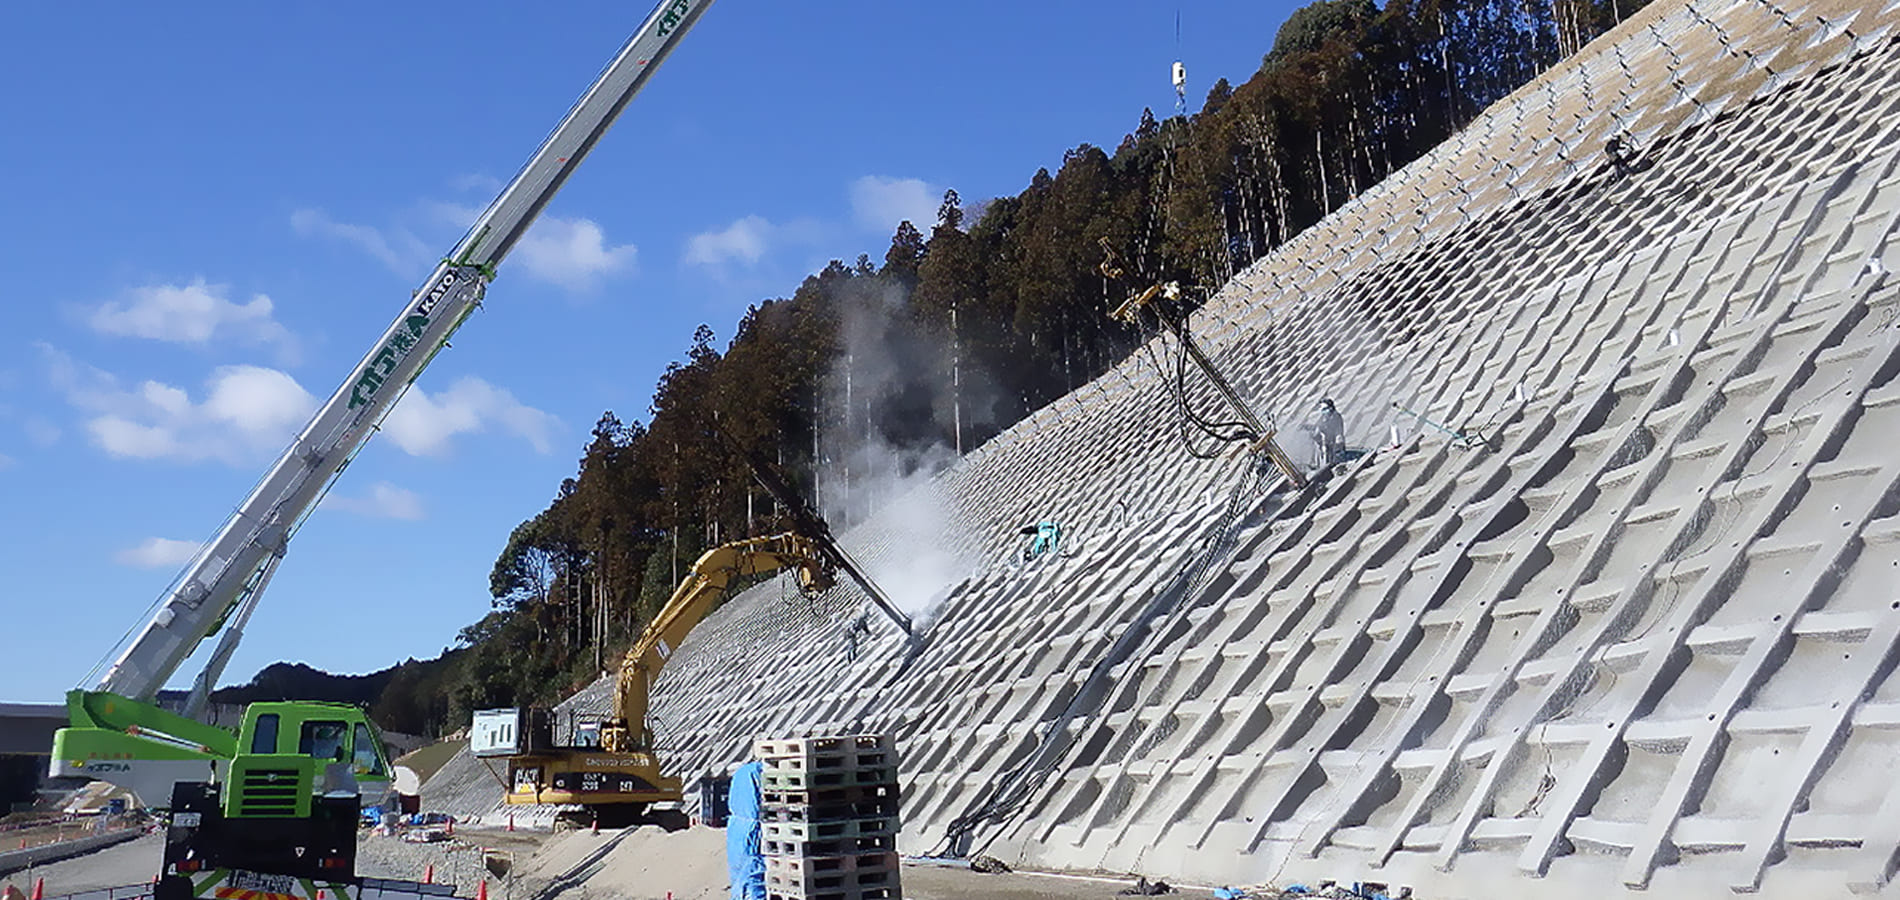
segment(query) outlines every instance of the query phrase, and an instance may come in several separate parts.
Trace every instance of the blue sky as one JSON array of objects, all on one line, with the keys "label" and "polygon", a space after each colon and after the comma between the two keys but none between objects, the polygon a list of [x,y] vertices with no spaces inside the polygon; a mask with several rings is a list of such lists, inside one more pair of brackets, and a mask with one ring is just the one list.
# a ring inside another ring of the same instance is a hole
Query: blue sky
[{"label": "blue sky", "polygon": [[[644,1],[544,3],[32,4],[11,11],[0,45],[0,168],[8,178],[0,231],[0,564],[8,573],[0,700],[54,700],[86,676],[162,592],[196,544],[209,536],[383,329],[467,222],[519,166],[648,11]],[[828,258],[881,257],[899,218],[930,218],[946,186],[972,203],[1015,191],[1081,141],[1114,148],[1145,106],[1169,112],[1177,10],[1194,105],[1217,76],[1240,82],[1255,69],[1293,3],[977,2],[930,4],[721,0],[704,17],[509,258],[479,311],[365,450],[295,541],[224,680],[239,681],[280,658],[353,673],[434,655],[487,609],[486,576],[511,527],[544,507],[602,409],[642,419],[656,378],[703,321],[725,342],[748,303],[788,293]]]}]

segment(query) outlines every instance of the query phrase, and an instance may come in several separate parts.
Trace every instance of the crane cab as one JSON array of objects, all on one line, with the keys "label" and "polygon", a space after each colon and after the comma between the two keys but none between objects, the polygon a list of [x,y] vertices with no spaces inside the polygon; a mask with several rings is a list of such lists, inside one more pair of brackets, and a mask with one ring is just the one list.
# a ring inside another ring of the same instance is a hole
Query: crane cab
[{"label": "crane cab", "polygon": [[[311,781],[310,795],[357,795],[373,803],[386,795],[393,772],[380,736],[360,708],[345,704],[313,702],[261,702],[248,705],[238,734],[238,750],[225,781],[238,787],[241,772],[281,767],[295,757],[310,761]],[[239,811],[227,808],[227,816]]]},{"label": "crane cab", "polygon": [[[347,793],[380,801],[391,783],[392,771],[381,737],[362,709],[345,704],[314,702],[262,702],[249,705],[237,733],[173,714],[152,704],[107,692],[73,691],[68,694],[69,727],[56,731],[52,775],[103,780],[134,791],[144,806],[167,809],[176,783],[223,783],[233,788],[223,792],[233,817],[281,816],[287,808],[307,813],[312,795]],[[251,772],[275,772],[275,788],[248,800],[244,777]],[[287,778],[295,779],[301,801],[283,791]]]}]

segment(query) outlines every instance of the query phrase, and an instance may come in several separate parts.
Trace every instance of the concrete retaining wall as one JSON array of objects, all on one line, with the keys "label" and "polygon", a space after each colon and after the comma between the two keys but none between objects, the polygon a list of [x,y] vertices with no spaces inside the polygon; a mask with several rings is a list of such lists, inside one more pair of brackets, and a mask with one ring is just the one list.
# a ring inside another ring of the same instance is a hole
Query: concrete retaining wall
[{"label": "concrete retaining wall", "polygon": [[142,833],[141,829],[134,828],[83,838],[0,853],[0,876],[24,869],[78,856],[134,839]]}]

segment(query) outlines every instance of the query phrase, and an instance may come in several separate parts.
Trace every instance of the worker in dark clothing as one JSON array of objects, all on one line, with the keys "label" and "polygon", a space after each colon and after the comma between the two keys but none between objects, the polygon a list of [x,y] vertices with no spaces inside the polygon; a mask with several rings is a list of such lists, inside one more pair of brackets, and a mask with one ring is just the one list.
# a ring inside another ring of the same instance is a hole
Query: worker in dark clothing
[{"label": "worker in dark clothing", "polygon": [[1343,461],[1345,452],[1343,418],[1330,398],[1321,400],[1313,418],[1305,427],[1314,440],[1314,456],[1316,468],[1324,469]]},{"label": "worker in dark clothing", "polygon": [[1635,170],[1633,165],[1635,154],[1627,135],[1619,131],[1606,142],[1606,153],[1619,176],[1628,176]]}]

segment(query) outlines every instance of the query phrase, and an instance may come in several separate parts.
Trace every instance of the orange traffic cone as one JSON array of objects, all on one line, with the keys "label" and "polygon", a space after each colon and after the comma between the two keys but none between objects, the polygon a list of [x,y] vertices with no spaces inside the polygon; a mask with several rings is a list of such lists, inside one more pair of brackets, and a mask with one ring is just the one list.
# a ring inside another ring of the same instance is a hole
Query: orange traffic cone
[{"label": "orange traffic cone", "polygon": [[486,879],[483,879],[479,884],[477,896],[476,900],[488,900],[488,889]]},{"label": "orange traffic cone", "polygon": [[31,893],[30,900],[43,900],[44,892],[44,879],[42,877],[36,879]]},{"label": "orange traffic cone", "polygon": [[434,884],[434,868],[432,864],[426,865],[423,881],[424,884]]}]

